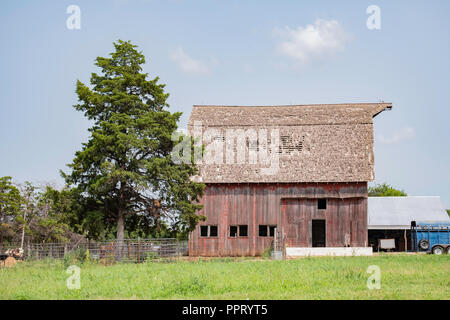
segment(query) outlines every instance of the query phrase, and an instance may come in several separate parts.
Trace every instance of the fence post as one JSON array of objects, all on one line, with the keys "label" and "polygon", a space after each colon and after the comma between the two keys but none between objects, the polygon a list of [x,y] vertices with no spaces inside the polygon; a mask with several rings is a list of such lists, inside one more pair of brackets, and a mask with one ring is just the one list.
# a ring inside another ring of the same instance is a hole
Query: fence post
[{"label": "fence post", "polygon": [[138,263],[140,263],[140,239],[138,236]]},{"label": "fence post", "polygon": [[128,240],[127,245],[127,259],[130,260],[130,243]]}]

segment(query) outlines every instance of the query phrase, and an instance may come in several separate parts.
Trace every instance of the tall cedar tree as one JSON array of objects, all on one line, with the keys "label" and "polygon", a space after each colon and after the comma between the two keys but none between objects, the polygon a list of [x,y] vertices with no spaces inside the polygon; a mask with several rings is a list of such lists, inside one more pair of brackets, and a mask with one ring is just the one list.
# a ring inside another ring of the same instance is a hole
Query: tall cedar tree
[{"label": "tall cedar tree", "polygon": [[204,185],[191,181],[190,177],[198,172],[193,164],[175,164],[169,156],[175,144],[170,137],[176,131],[181,112],[169,113],[167,101],[169,94],[164,92],[165,85],[158,83],[159,77],[147,81],[148,74],[142,72],[142,66],[145,62],[145,56],[128,41],[120,40],[114,44],[115,52],[110,54],[111,58],[97,57],[95,65],[101,68],[101,75],[93,73],[90,80],[92,89],[77,80],[76,91],[80,102],[73,107],[85,114],[95,124],[89,129],[91,136],[88,142],[84,143],[81,151],[76,152],[74,162],[68,166],[73,170],[69,175],[62,173],[69,185],[74,185],[89,198],[95,198],[105,216],[113,217],[117,223],[117,240],[120,244],[124,237],[124,225],[127,215],[137,214],[151,216],[155,222],[165,216],[175,217],[179,226],[193,230],[198,222],[205,218],[195,213],[202,208],[197,202],[204,192]]}]

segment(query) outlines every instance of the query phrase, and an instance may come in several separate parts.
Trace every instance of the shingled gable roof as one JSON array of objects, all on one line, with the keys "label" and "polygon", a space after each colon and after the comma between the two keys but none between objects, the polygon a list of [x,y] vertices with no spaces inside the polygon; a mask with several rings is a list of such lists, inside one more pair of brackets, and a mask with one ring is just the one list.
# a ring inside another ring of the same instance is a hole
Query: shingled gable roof
[{"label": "shingled gable roof", "polygon": [[212,105],[204,106],[194,105],[188,124],[188,130],[192,133],[194,123],[201,123],[203,132],[209,128],[220,129],[224,134],[227,129],[236,128],[241,128],[246,130],[250,127],[256,130],[263,128],[278,128],[282,138],[288,136],[302,148],[288,154],[281,154],[279,158],[279,169],[276,174],[268,175],[263,175],[260,170],[266,166],[259,164],[207,164],[203,163],[198,165],[200,172],[200,180],[206,183],[245,183],[268,182],[282,183],[289,182],[357,182],[370,181],[374,179],[373,134],[373,118],[381,112],[392,107],[392,103],[359,103],[355,104],[327,104],[276,106],[216,106]]}]

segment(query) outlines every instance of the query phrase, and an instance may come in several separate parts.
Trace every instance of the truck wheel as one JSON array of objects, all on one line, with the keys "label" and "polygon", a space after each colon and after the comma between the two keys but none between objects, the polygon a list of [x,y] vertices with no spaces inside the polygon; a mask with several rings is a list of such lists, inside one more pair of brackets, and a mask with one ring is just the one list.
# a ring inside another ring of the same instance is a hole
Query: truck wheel
[{"label": "truck wheel", "polygon": [[442,255],[444,252],[444,250],[442,246],[435,246],[434,248],[433,246],[432,253],[438,255]]},{"label": "truck wheel", "polygon": [[450,246],[447,246],[446,250],[446,254],[450,254]]},{"label": "truck wheel", "polygon": [[419,241],[419,245],[420,249],[424,250],[428,250],[429,248],[429,241],[425,239],[423,239]]}]

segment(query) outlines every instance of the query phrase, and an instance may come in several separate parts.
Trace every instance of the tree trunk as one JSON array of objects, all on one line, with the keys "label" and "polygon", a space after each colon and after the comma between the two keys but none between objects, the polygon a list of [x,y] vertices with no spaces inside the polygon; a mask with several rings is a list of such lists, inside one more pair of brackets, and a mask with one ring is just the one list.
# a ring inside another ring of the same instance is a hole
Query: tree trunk
[{"label": "tree trunk", "polygon": [[24,240],[25,232],[26,216],[26,211],[24,211],[24,222],[22,228],[21,243],[21,247],[19,248],[23,249]]},{"label": "tree trunk", "polygon": [[116,261],[120,261],[123,255],[124,241],[124,227],[125,221],[124,212],[120,209],[119,209],[117,221],[117,234],[116,255]]},{"label": "tree trunk", "polygon": [[124,237],[125,221],[126,207],[125,194],[126,182],[120,181],[119,195],[119,199],[117,217],[117,233],[116,256],[116,261],[120,261],[122,259],[124,251]]}]

